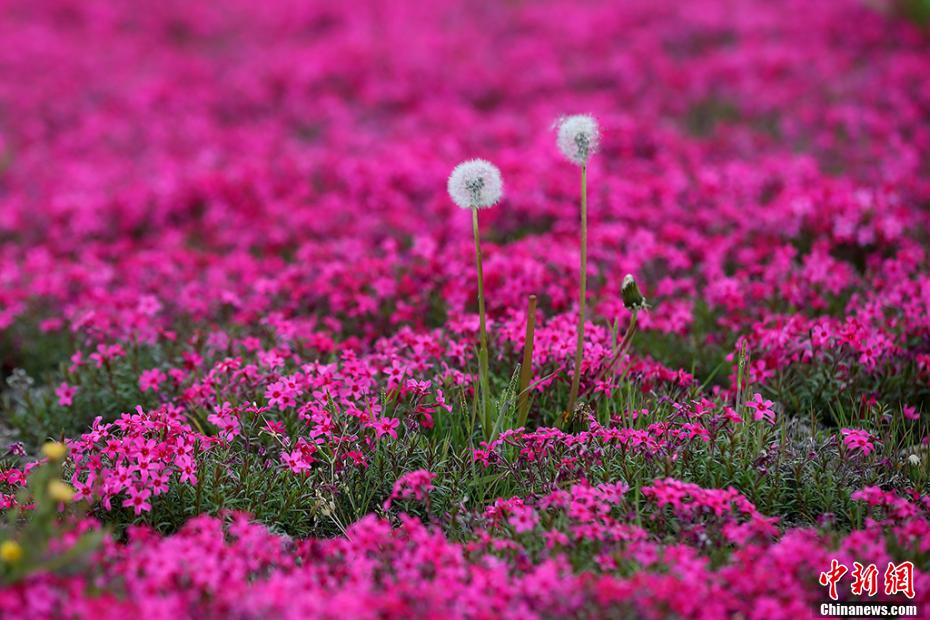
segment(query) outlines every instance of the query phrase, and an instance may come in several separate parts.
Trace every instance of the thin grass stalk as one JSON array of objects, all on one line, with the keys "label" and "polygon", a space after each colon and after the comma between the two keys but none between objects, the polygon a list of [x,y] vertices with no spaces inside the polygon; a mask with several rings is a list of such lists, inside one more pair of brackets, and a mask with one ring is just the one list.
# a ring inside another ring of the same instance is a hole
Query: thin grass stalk
[{"label": "thin grass stalk", "polygon": [[519,382],[518,410],[517,427],[525,426],[528,415],[530,403],[529,390],[529,383],[532,377],[532,362],[534,345],[535,320],[537,299],[536,295],[529,295],[528,303],[524,349]]},{"label": "thin grass stalk", "polygon": [[737,381],[735,401],[736,410],[739,411],[743,401],[744,397],[744,386],[743,382],[749,361],[748,349],[746,343],[741,343],[737,353]]},{"label": "thin grass stalk", "polygon": [[608,363],[598,374],[595,378],[595,383],[607,377],[613,370],[616,364],[623,355],[629,350],[637,324],[638,310],[633,310],[630,322],[623,337],[615,347],[615,351]]}]

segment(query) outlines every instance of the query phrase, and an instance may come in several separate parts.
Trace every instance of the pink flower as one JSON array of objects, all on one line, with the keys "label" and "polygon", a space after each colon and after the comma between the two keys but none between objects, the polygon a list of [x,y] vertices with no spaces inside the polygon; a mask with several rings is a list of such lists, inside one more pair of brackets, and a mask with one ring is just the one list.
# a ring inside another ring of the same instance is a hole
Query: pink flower
[{"label": "pink flower", "polygon": [[158,392],[160,384],[166,380],[167,376],[159,369],[155,368],[155,369],[146,370],[141,373],[138,383],[140,391],[144,392],[150,389],[155,392]]},{"label": "pink flower", "polygon": [[146,512],[151,510],[151,505],[147,500],[152,494],[148,489],[131,486],[127,490],[128,498],[124,500],[122,505],[133,509],[136,516],[140,515],[144,511]]},{"label": "pink flower", "polygon": [[215,408],[215,413],[208,415],[207,420],[216,426],[220,431],[220,437],[227,441],[231,441],[240,434],[240,425],[238,409],[231,406],[229,402],[224,402],[223,405]]},{"label": "pink flower", "polygon": [[368,424],[369,427],[374,429],[378,438],[380,438],[386,434],[396,439],[397,438],[397,434],[396,430],[399,425],[399,420],[396,418],[388,418],[382,417]]},{"label": "pink flower", "polygon": [[269,406],[277,406],[280,411],[283,411],[290,407],[296,405],[296,398],[299,394],[299,391],[294,384],[286,381],[278,381],[268,386],[265,391],[265,397]]},{"label": "pink flower", "polygon": [[190,456],[182,455],[176,458],[175,464],[180,473],[179,482],[187,482],[193,485],[197,485],[197,479],[196,475],[197,469],[196,464]]},{"label": "pink flower", "polygon": [[293,450],[289,452],[282,452],[281,457],[282,462],[292,471],[296,473],[308,472],[315,461],[313,455],[317,450],[316,446],[301,438]]},{"label": "pink flower", "polygon": [[[94,360],[98,368],[101,368],[108,361],[125,355],[125,352],[121,345],[117,344],[111,345],[107,345],[100,343],[96,348],[96,352],[89,355],[90,359]],[[74,361],[73,356],[71,361]]]},{"label": "pink flower", "polygon": [[452,413],[452,408],[445,399],[444,394],[442,389],[437,389],[435,396],[436,401],[436,405],[445,409],[448,413]]},{"label": "pink flower", "polygon": [[873,443],[874,439],[870,433],[861,429],[842,428],[841,431],[846,448],[852,452],[859,451],[866,457],[876,449]]},{"label": "pink flower", "polygon": [[390,496],[383,506],[385,510],[389,509],[393,501],[399,499],[414,499],[422,501],[428,498],[428,494],[433,488],[432,481],[435,477],[435,474],[423,469],[406,473],[399,477],[395,482]]},{"label": "pink flower", "polygon": [[77,387],[68,385],[67,383],[63,382],[56,388],[55,392],[58,397],[58,405],[65,407],[70,407],[73,403],[73,398],[77,391]]},{"label": "pink flower", "polygon": [[508,519],[508,523],[513,527],[515,532],[521,533],[532,531],[540,521],[536,512],[532,507],[524,506],[515,507]]},{"label": "pink flower", "polygon": [[384,369],[383,371],[387,378],[387,389],[390,390],[394,389],[400,385],[407,371],[404,365],[399,361],[395,359],[391,363],[390,367]]},{"label": "pink flower", "polygon": [[758,421],[764,419],[774,425],[775,419],[775,412],[772,410],[773,402],[769,400],[764,400],[761,394],[757,393],[756,392],[752,400],[746,403],[747,406],[753,413],[754,420]]},{"label": "pink flower", "polygon": [[729,406],[725,406],[723,409],[723,417],[726,421],[736,423],[742,423],[743,420],[741,416],[737,413],[735,409]]},{"label": "pink flower", "polygon": [[571,542],[567,535],[560,531],[556,530],[551,530],[544,532],[543,536],[547,548],[552,549],[557,546],[566,546]]},{"label": "pink flower", "polygon": [[267,420],[265,425],[264,430],[272,434],[277,435],[284,435],[286,432],[286,428],[284,423],[279,421],[271,420]]}]

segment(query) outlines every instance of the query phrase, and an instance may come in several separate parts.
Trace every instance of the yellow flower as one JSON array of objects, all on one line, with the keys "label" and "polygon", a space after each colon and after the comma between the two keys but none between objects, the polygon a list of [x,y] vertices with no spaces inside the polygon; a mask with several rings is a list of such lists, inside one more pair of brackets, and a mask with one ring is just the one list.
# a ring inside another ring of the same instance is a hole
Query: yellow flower
[{"label": "yellow flower", "polygon": [[59,462],[63,460],[67,454],[67,447],[62,442],[48,442],[43,445],[42,450],[43,454],[51,461],[55,462]]},{"label": "yellow flower", "polygon": [[70,485],[59,480],[52,480],[48,486],[48,492],[50,497],[58,502],[67,503],[73,499],[74,491]]},{"label": "yellow flower", "polygon": [[21,546],[15,541],[11,540],[7,540],[0,543],[0,560],[9,564],[14,564],[19,562],[23,556],[23,551]]}]

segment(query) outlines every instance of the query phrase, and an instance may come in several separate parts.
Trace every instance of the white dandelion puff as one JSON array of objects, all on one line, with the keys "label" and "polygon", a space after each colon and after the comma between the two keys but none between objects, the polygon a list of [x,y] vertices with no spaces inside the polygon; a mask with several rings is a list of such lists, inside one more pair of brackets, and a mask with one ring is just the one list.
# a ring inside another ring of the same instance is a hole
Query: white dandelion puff
[{"label": "white dandelion puff", "polygon": [[447,189],[450,196],[455,204],[464,209],[491,207],[501,200],[503,189],[503,183],[500,171],[494,164],[482,159],[473,159],[461,163],[454,168],[449,177]]},{"label": "white dandelion puff", "polygon": [[580,166],[586,165],[589,159],[597,150],[599,143],[599,130],[597,121],[591,115],[574,115],[558,119],[557,124],[557,144],[559,149],[568,160]]}]

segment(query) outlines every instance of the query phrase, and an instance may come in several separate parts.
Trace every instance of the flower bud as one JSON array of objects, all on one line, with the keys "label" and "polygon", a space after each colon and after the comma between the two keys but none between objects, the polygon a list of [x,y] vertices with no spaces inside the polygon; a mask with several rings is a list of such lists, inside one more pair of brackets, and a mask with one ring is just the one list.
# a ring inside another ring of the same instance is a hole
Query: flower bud
[{"label": "flower bud", "polygon": [[57,462],[61,462],[66,456],[68,451],[66,445],[60,442],[46,442],[42,448],[42,452],[50,461]]},{"label": "flower bud", "polygon": [[648,305],[637,284],[632,274],[627,274],[622,281],[621,292],[624,305],[628,310],[635,311],[633,310],[647,309]]},{"label": "flower bud", "polygon": [[0,543],[0,560],[8,564],[16,564],[23,558],[23,548],[15,541],[11,540],[7,540]]},{"label": "flower bud", "polygon": [[69,503],[73,498],[75,492],[70,485],[60,480],[55,479],[49,482],[48,489],[49,496],[54,500],[61,503]]}]

